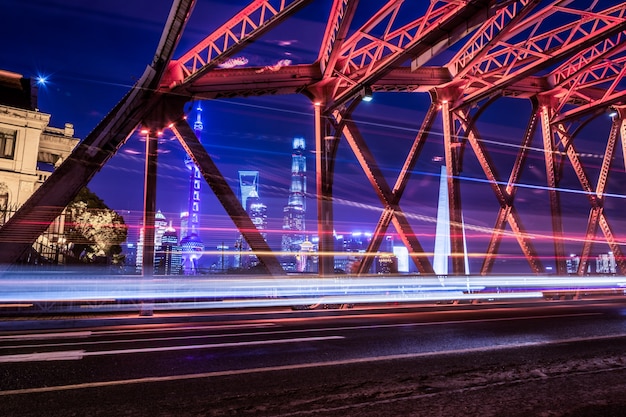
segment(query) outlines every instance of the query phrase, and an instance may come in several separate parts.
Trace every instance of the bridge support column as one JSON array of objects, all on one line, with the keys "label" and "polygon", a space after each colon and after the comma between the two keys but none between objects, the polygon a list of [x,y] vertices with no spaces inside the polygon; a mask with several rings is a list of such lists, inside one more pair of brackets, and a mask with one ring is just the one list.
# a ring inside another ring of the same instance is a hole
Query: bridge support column
[{"label": "bridge support column", "polygon": [[339,138],[333,135],[329,135],[328,128],[328,122],[322,116],[322,108],[317,103],[314,107],[315,125],[315,140],[316,152],[315,156],[316,168],[317,229],[319,237],[318,254],[319,252],[318,272],[321,277],[334,274],[334,229],[332,192],[335,156]]},{"label": "bridge support column", "polygon": [[[143,231],[143,239],[142,276],[143,280],[152,280],[154,273],[155,235],[156,194],[157,174],[157,164],[158,134],[147,129],[143,129],[141,134],[145,134],[146,145],[144,183],[144,202],[143,223],[142,227]],[[151,300],[142,300],[140,315],[145,316],[151,316],[153,313],[153,306]]]},{"label": "bridge support column", "polygon": [[557,150],[551,125],[551,119],[553,111],[553,105],[550,97],[540,97],[540,114],[546,172],[546,177],[550,202],[554,244],[554,252],[556,267],[556,273],[564,276],[567,272],[565,260],[565,254],[563,242],[563,232],[560,203],[560,198],[557,189],[560,180],[559,175],[559,160],[557,160]]}]

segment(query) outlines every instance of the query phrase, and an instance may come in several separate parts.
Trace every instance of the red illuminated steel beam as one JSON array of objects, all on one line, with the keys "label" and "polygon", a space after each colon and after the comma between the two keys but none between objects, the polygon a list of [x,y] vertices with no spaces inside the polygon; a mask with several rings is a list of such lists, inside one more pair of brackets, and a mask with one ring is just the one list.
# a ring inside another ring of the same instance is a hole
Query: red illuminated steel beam
[{"label": "red illuminated steel beam", "polygon": [[312,0],[255,0],[207,37],[171,64],[167,80],[172,90],[178,92],[221,63],[274,26],[281,22]]},{"label": "red illuminated steel beam", "polygon": [[34,193],[0,230],[0,263],[2,267],[15,263],[19,258],[59,215],[78,193],[119,149],[146,115],[160,102],[160,96],[156,91],[195,3],[195,0],[178,0],[173,2],[165,28],[151,64],[133,87],[96,127],[73,151],[69,156]]},{"label": "red illuminated steel beam", "polygon": [[[552,11],[566,11],[578,18],[575,21],[552,30],[535,35],[526,40],[513,44],[507,44],[503,42],[487,54],[482,61],[475,64],[467,76],[469,81],[466,87],[469,92],[457,106],[466,105],[483,99],[525,77],[536,73],[555,63],[571,57],[601,42],[605,39],[626,30],[626,3],[599,12],[592,12],[561,8],[557,8]],[[540,19],[532,15],[520,24],[520,28],[532,27],[531,33],[538,30],[544,19],[551,16],[545,16]],[[517,34],[515,30],[510,35]]]},{"label": "red illuminated steel beam", "polygon": [[358,4],[358,0],[334,0],[322,42],[318,59],[323,79],[327,79],[331,77],[342,48],[343,44],[348,32]]},{"label": "red illuminated steel beam", "polygon": [[563,242],[563,230],[561,212],[560,197],[557,188],[560,180],[558,167],[560,155],[557,144],[555,142],[554,133],[551,128],[550,121],[552,113],[552,109],[549,102],[540,102],[540,116],[544,151],[544,155],[549,199],[550,201],[551,216],[553,232],[554,252],[558,276],[567,274],[565,262],[565,252]]},{"label": "red illuminated steel beam", "polygon": [[[607,108],[611,105],[626,102],[626,91],[623,86],[626,81],[626,55],[613,58],[609,55],[608,59],[603,59],[596,64],[585,67],[573,75],[563,80],[561,84],[556,86],[551,92],[558,100],[558,108],[562,108],[568,102],[574,100],[579,102],[578,106],[570,110],[560,113],[553,118],[552,123],[557,124],[595,112],[600,109]],[[624,43],[618,47],[616,53],[622,53],[626,48],[626,39],[623,39]]]},{"label": "red illuminated steel beam", "polygon": [[[583,249],[583,256],[581,256],[581,263],[587,263],[592,243],[595,238],[595,234],[599,224],[609,246],[614,254],[622,273],[626,272],[626,261],[623,256],[621,249],[605,215],[603,206],[605,189],[611,164],[613,160],[614,150],[617,136],[621,122],[617,117],[613,121],[611,131],[609,135],[601,168],[598,177],[597,185],[595,191],[593,188],[575,147],[573,137],[568,134],[563,125],[558,125],[556,132],[560,139],[560,143],[566,154],[578,178],[582,188],[589,200],[591,206],[588,223],[587,232]],[[586,269],[580,269],[578,273],[583,273]]]},{"label": "red illuminated steel beam", "polygon": [[444,154],[446,170],[449,209],[450,243],[451,247],[452,269],[454,274],[466,274],[464,260],[463,226],[459,176],[461,168],[461,149],[463,138],[454,134],[456,130],[452,109],[451,97],[448,99],[444,94],[439,101],[442,116],[443,132]]},{"label": "red illuminated steel beam", "polygon": [[284,273],[280,263],[259,231],[253,223],[249,216],[204,147],[196,136],[193,130],[182,116],[171,128],[173,132],[187,153],[191,158],[235,225],[251,247],[253,253],[270,274],[276,276]]},{"label": "red illuminated steel beam", "polygon": [[[510,30],[512,26],[516,25],[520,20],[526,17],[541,0],[521,0],[514,1],[496,11],[495,14],[487,19],[470,39],[464,44],[462,48],[446,65],[452,75],[457,79],[466,75],[477,62],[481,61],[493,45],[497,44],[499,40],[506,36]],[[412,61],[412,69],[420,67],[419,63]]]},{"label": "red illuminated steel beam", "polygon": [[[444,43],[451,44],[466,35],[475,26],[489,17],[496,2],[489,0],[469,0],[465,2],[437,0],[431,2],[425,14],[395,30],[394,25],[399,15],[402,2],[390,1],[346,42],[336,69],[340,76],[333,93],[333,100],[326,109],[331,110],[341,105],[356,95],[364,85],[371,86],[389,70],[400,65],[408,59],[428,54],[432,57],[441,51],[440,46]],[[376,35],[376,29],[386,21],[382,35]]]}]

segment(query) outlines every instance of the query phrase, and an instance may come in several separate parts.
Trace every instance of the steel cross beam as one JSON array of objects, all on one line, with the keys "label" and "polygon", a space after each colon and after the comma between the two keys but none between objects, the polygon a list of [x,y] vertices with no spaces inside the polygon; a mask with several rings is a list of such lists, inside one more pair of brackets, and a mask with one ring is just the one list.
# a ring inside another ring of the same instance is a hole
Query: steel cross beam
[{"label": "steel cross beam", "polygon": [[321,105],[314,105],[315,141],[316,151],[315,155],[317,208],[317,225],[319,237],[318,251],[320,255],[319,262],[319,274],[324,277],[334,272],[333,206],[332,201],[333,193],[333,181],[335,165],[335,159],[339,141],[339,131],[331,136],[330,123],[327,117],[322,117]]},{"label": "steel cross beam", "polygon": [[241,49],[246,45],[256,39],[272,27],[279,23],[312,0],[255,0],[218,29],[176,60],[171,63],[169,73],[164,80],[164,84],[169,85],[172,90],[179,91]]},{"label": "steel cross beam", "polygon": [[[626,3],[597,13],[585,12],[572,9],[566,11],[579,15],[581,19],[553,30],[534,36],[527,40],[509,45],[503,44],[485,56],[481,62],[477,62],[467,76],[470,82],[471,91],[458,103],[457,107],[474,103],[492,94],[496,91],[503,89],[515,82],[561,60],[566,59],[597,44],[607,38],[626,30]],[[520,27],[525,27],[531,24],[538,26],[543,19],[537,20],[536,16],[532,15],[524,22],[520,23]],[[516,34],[517,30],[512,30],[510,35]]]},{"label": "steel cross beam", "polygon": [[[560,113],[553,119],[552,124],[558,124],[591,113],[614,104],[626,101],[626,90],[619,90],[626,79],[626,56],[604,60],[585,69],[559,87],[566,90],[565,94],[559,94],[559,89],[555,88],[553,91],[559,100],[561,109],[570,99],[585,103],[573,109]],[[606,85],[599,95],[592,88],[600,85]],[[617,53],[623,52],[626,48],[626,38],[625,43],[618,48]]]},{"label": "steel cross beam", "polygon": [[[346,114],[335,111],[332,116],[340,126],[344,126],[341,130],[356,157],[368,180],[376,192],[383,206],[394,214],[390,217],[402,241],[410,251],[409,255],[414,261],[420,272],[426,274],[433,274],[434,272],[430,263],[425,255],[422,247],[398,204],[401,194],[408,179],[402,179],[402,190],[396,193],[392,192],[375,160],[374,156],[361,135],[353,120],[349,120],[351,111]],[[369,269],[382,240],[383,235],[377,234],[371,241],[366,255],[359,267],[359,274],[365,273]]]},{"label": "steel cross beam", "polygon": [[191,158],[235,225],[249,244],[252,250],[269,274],[276,276],[284,273],[280,263],[259,231],[254,224],[214,162],[189,125],[185,118],[179,117],[177,122],[171,128],[173,132],[187,153]]},{"label": "steel cross beam", "polygon": [[566,274],[565,258],[565,254],[563,242],[563,231],[561,214],[560,199],[557,187],[559,182],[558,163],[556,159],[558,154],[553,132],[550,124],[551,110],[549,103],[541,103],[540,114],[546,171],[548,191],[550,203],[553,233],[554,249],[558,276]]},{"label": "steel cross beam", "polygon": [[[451,0],[438,0],[432,1],[425,15],[397,29],[392,30],[402,2],[391,0],[378,12],[344,44],[340,60],[340,66],[336,70],[339,76],[333,94],[333,102],[326,107],[329,112],[356,96],[364,85],[371,86],[388,71],[399,65],[408,58],[430,53],[431,57],[440,52],[441,46],[445,43],[450,44],[466,35],[474,26],[490,16],[494,0],[470,0],[463,2]],[[375,36],[374,29],[385,20],[387,23],[382,36]]]},{"label": "steel cross beam", "polygon": [[[397,211],[402,195],[405,189],[412,171],[415,165],[427,138],[438,111],[438,104],[432,102],[418,133],[415,138],[391,193],[391,200],[384,207],[374,232],[368,249],[368,253],[373,253],[378,251],[387,231],[389,225],[397,214],[403,216],[397,220],[396,228],[400,228],[406,221],[403,211]],[[428,258],[424,256],[419,256],[419,252],[412,258],[421,274],[434,274],[434,270]],[[361,265],[362,272],[369,270],[372,260]],[[421,250],[419,246],[413,250]],[[403,242],[408,240],[403,238]]]},{"label": "steel cross beam", "polygon": [[147,67],[144,73],[134,86],[96,127],[73,151],[68,157],[0,230],[0,264],[4,267],[15,263],[19,258],[59,215],[78,193],[118,150],[141,122],[160,102],[160,95],[156,91],[196,0],[175,0],[171,8],[168,19],[151,65]]},{"label": "steel cross beam", "polygon": [[[500,40],[508,35],[509,31],[523,19],[539,4],[541,0],[520,0],[512,2],[496,11],[494,15],[487,19],[470,39],[463,46],[461,50],[445,65],[449,70],[453,77],[460,79],[466,75],[474,66],[476,62],[480,62],[489,51],[491,47],[497,44]],[[412,63],[413,70],[418,67],[417,63]]]},{"label": "steel cross beam", "polygon": [[[604,106],[612,104],[619,100],[624,95],[617,92],[618,87],[626,76],[626,57],[620,56],[626,49],[626,31],[623,31],[578,54],[555,70],[547,78],[553,87],[551,91],[543,94],[549,94],[558,99],[558,103],[556,108],[557,116],[553,123],[558,124],[569,119],[577,118]],[[568,111],[566,115],[559,113],[568,102],[579,104],[575,109]],[[601,85],[606,87],[599,95],[597,91]],[[585,106],[580,106],[582,102]]]},{"label": "steel cross beam", "polygon": [[475,119],[471,121],[463,110],[455,112],[459,121],[467,134],[467,138],[492,188],[500,206],[496,222],[481,270],[481,274],[484,275],[491,271],[506,222],[509,224],[517,241],[534,273],[543,273],[543,267],[529,237],[524,228],[520,217],[513,204],[516,188],[516,183],[521,173],[521,169],[528,153],[528,147],[531,143],[536,124],[536,111],[531,118],[517,156],[506,187],[502,185],[494,164],[487,150],[479,138],[479,134],[475,125]]},{"label": "steel cross beam", "polygon": [[335,0],[331,9],[327,27],[322,42],[319,55],[318,60],[322,74],[322,79],[327,79],[331,77],[341,50],[342,46],[347,34],[358,4],[358,0]]},{"label": "steel cross beam", "polygon": [[609,136],[595,192],[592,188],[591,184],[577,153],[573,142],[573,138],[568,135],[563,125],[559,125],[557,129],[557,134],[560,138],[560,142],[566,153],[578,178],[582,188],[590,201],[591,207],[585,241],[581,258],[581,265],[584,263],[583,269],[579,269],[579,274],[584,273],[585,268],[598,225],[598,222],[603,232],[609,246],[615,255],[622,272],[626,271],[626,261],[603,211],[604,192],[611,164],[613,159],[614,149],[621,120],[614,120],[612,126]]}]

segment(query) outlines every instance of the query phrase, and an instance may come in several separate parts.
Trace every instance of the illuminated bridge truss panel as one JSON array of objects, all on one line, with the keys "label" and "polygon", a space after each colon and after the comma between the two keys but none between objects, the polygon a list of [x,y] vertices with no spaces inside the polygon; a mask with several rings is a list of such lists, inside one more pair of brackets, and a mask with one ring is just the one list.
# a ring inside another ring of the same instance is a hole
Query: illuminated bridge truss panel
[{"label": "illuminated bridge truss panel", "polygon": [[[519,29],[509,32],[512,41],[516,41],[518,32],[529,33],[529,37],[522,36],[523,40],[511,43],[501,42],[480,60],[467,75],[468,94],[464,98],[464,103],[469,104],[488,96],[495,90],[502,89],[526,76],[543,70],[549,66],[580,53],[593,54],[589,52],[599,48],[598,44],[610,48],[616,42],[606,42],[607,38],[620,35],[626,28],[626,20],[625,15],[626,5],[624,4],[599,12],[592,13],[574,9],[550,8],[540,17],[532,15],[519,24]],[[570,23],[545,32],[540,32],[544,19],[555,13],[564,11],[572,15],[574,20]]]},{"label": "illuminated bridge truss panel", "polygon": [[197,78],[207,71],[219,64],[224,64],[227,59],[273,26],[286,18],[312,0],[256,0],[243,9],[227,22],[188,51],[175,61],[177,72],[181,71],[183,79],[177,82],[188,83]]}]

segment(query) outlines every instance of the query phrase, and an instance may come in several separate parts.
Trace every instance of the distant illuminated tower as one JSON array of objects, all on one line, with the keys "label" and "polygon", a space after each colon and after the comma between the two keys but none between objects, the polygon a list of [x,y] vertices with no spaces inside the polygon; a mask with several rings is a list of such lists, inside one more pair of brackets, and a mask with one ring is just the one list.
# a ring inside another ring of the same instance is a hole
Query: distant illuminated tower
[{"label": "distant illuminated tower", "polygon": [[[451,256],[450,225],[450,216],[448,195],[447,176],[446,167],[442,165],[441,169],[436,230],[434,253],[433,266],[434,272],[438,275],[447,275],[449,271],[449,260]],[[469,262],[467,250],[465,231],[465,227],[462,216],[462,225],[465,273],[469,275]]]},{"label": "distant illuminated tower", "polygon": [[[162,245],[162,239],[167,227],[167,221],[161,210],[157,210],[155,214],[155,222],[154,227],[155,231],[154,236],[154,246],[157,251]],[[137,250],[135,262],[136,270],[138,272],[142,271],[143,261],[144,231],[144,229],[140,228],[137,244]]]},{"label": "distant illuminated tower", "polygon": [[260,198],[257,191],[252,190],[247,198],[247,208],[246,208],[252,222],[255,226],[261,233],[264,239],[268,238],[267,237],[265,232],[264,232],[267,228],[267,206],[261,202]]},{"label": "distant illuminated tower", "polygon": [[[184,274],[189,275],[198,273],[198,261],[201,256],[204,249],[204,245],[199,235],[200,190],[202,178],[199,170],[188,155],[185,160],[185,165],[190,171],[189,193],[188,200],[188,214],[185,237],[181,239],[180,245],[182,248],[182,266]],[[203,129],[201,105],[199,101],[196,110],[196,120],[194,124],[194,132],[200,141]]]},{"label": "distant illuminated tower", "polygon": [[160,248],[156,253],[155,265],[157,269],[157,274],[164,275],[176,275],[180,273],[182,257],[182,251],[178,241],[178,236],[170,221],[169,225],[165,230],[162,236]]},{"label": "distant illuminated tower", "polygon": [[284,214],[283,221],[283,234],[281,244],[281,249],[283,253],[292,252],[296,253],[301,251],[302,244],[305,242],[305,219],[306,207],[305,203],[306,187],[306,158],[304,154],[305,148],[304,138],[298,137],[293,139],[292,156],[291,182],[288,203],[283,210]]},{"label": "distant illuminated tower", "polygon": [[239,171],[239,180],[240,200],[243,208],[247,210],[247,200],[249,195],[254,191],[258,198],[258,193],[259,171]]},{"label": "distant illuminated tower", "polygon": [[[267,207],[260,200],[258,192],[259,186],[259,171],[247,171],[243,170],[238,172],[239,178],[239,195],[241,203],[258,230],[265,230],[267,226]],[[257,264],[258,260],[255,256],[245,255],[247,256],[238,255],[236,258],[236,263],[238,267],[249,267]],[[240,255],[242,251],[249,251],[249,247],[241,235],[235,245],[240,250]],[[266,238],[266,234],[262,233],[263,237]]]}]

